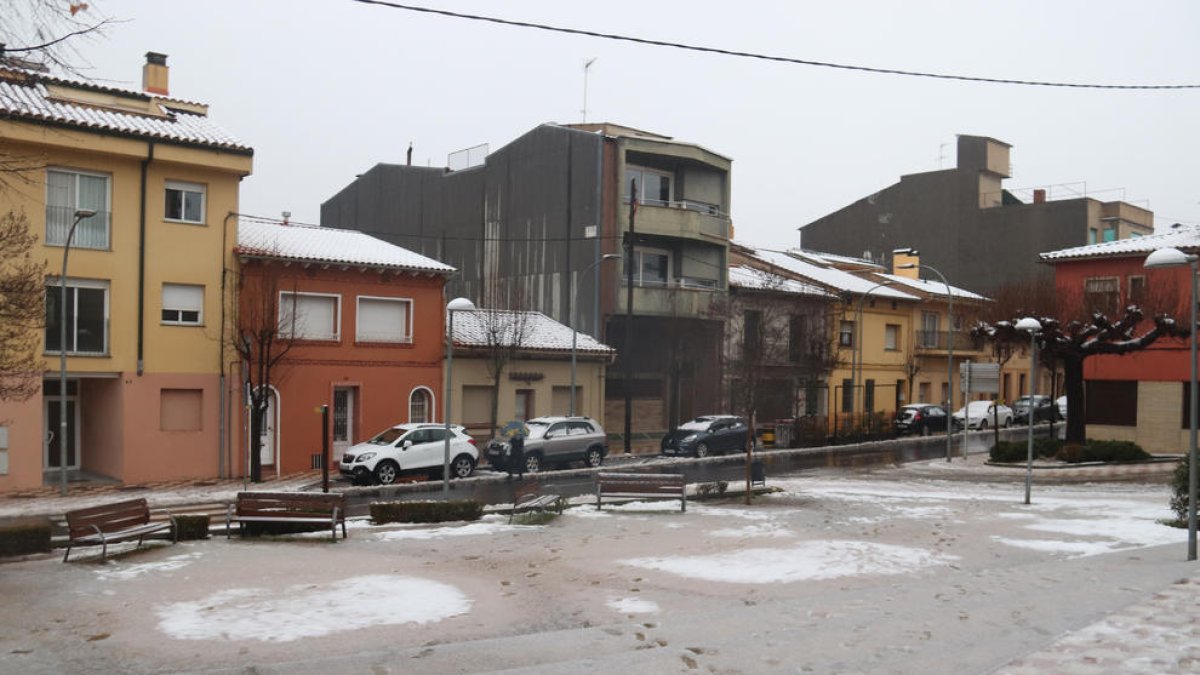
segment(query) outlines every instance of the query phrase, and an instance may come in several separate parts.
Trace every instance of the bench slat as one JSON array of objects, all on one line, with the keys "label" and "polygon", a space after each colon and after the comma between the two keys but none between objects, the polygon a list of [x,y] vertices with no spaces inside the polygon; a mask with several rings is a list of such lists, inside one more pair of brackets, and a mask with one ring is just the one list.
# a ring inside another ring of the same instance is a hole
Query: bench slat
[{"label": "bench slat", "polygon": [[604,498],[680,499],[681,503],[681,511],[686,511],[686,480],[683,474],[664,474],[602,473],[597,475],[597,508],[602,508]]}]

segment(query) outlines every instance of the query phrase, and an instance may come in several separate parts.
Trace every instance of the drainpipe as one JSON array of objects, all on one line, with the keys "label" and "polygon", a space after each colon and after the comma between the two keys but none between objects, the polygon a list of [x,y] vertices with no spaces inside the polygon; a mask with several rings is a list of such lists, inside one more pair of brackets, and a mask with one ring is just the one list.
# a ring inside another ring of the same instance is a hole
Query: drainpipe
[{"label": "drainpipe", "polygon": [[145,246],[146,224],[147,178],[149,164],[154,160],[155,143],[151,140],[148,144],[148,153],[145,159],[141,162],[138,261],[137,330],[137,359],[136,370],[139,377],[144,374],[144,322],[145,300]]},{"label": "drainpipe", "polygon": [[218,431],[219,435],[218,454],[218,477],[226,479],[226,445],[227,437],[228,413],[225,348],[226,344],[226,313],[227,308],[226,295],[227,276],[231,272],[226,265],[227,237],[230,218],[236,218],[238,214],[231,211],[224,217],[222,236],[222,269],[220,287],[220,295],[219,370],[219,409]]}]

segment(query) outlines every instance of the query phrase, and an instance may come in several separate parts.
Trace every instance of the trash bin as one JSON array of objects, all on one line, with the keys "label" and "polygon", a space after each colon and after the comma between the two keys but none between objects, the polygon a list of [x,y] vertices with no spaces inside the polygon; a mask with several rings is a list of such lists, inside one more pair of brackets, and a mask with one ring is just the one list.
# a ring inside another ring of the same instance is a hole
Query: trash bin
[{"label": "trash bin", "polygon": [[754,459],[751,463],[751,485],[753,486],[760,485],[765,486],[765,468],[763,460],[759,459]]}]

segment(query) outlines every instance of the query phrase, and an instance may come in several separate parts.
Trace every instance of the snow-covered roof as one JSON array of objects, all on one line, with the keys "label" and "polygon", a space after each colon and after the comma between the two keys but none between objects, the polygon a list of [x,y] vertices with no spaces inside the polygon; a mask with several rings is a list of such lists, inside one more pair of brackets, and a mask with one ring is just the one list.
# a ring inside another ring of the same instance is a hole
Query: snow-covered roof
[{"label": "snow-covered roof", "polygon": [[796,248],[792,248],[787,251],[790,255],[816,264],[831,265],[852,265],[858,267],[884,269],[881,265],[865,258],[841,255]]},{"label": "snow-covered roof", "polygon": [[[197,103],[149,94],[134,90],[95,84],[90,82],[7,66],[0,66],[0,117],[61,125],[91,130],[221,148],[245,154],[251,153],[252,149],[199,112],[204,107]],[[87,91],[109,96],[113,104],[105,104],[101,96],[95,103],[83,98],[76,100],[56,95],[50,90],[55,87]],[[146,104],[145,112],[122,109],[116,102],[123,99],[127,103]]]},{"label": "snow-covered roof", "polygon": [[742,265],[729,268],[729,286],[753,290],[765,290],[791,294],[804,295],[828,298],[837,297],[818,286],[809,284],[748,266]]},{"label": "snow-covered roof", "polygon": [[[760,260],[838,292],[847,292],[855,294],[864,294],[879,285],[877,281],[827,266],[800,259],[785,252],[762,249],[756,249],[752,255]],[[885,286],[872,291],[873,296],[916,301],[919,297]]]},{"label": "snow-covered roof", "polygon": [[[927,293],[935,297],[945,297],[947,287],[940,280],[914,279],[900,275],[886,274],[878,274],[877,276],[894,281],[898,284]],[[990,300],[986,297],[951,285],[948,290],[952,297],[976,301],[983,301]]]},{"label": "snow-covered roof", "polygon": [[[573,329],[539,312],[533,311],[520,311],[478,309],[454,311],[453,340],[458,347],[486,347],[493,343],[519,347],[523,351],[571,352]],[[577,353],[612,355],[616,350],[579,331],[576,335],[576,349]],[[489,341],[490,334],[497,336]]]},{"label": "snow-covered roof", "polygon": [[446,274],[454,272],[455,268],[433,259],[358,231],[309,226],[291,225],[242,219],[238,223],[238,243],[236,251],[241,256],[400,269]]},{"label": "snow-covered roof", "polygon": [[1042,253],[1040,257],[1045,261],[1051,261],[1099,257],[1122,257],[1138,255],[1146,255],[1160,248],[1172,247],[1189,252],[1194,252],[1200,249],[1200,226],[1182,226],[1167,231],[1139,237],[1112,241]]}]

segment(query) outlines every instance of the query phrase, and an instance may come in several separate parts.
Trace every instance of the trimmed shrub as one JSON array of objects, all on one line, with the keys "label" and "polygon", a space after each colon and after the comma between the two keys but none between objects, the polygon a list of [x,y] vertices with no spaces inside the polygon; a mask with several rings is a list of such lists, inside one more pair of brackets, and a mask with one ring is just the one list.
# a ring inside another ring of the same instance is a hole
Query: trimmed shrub
[{"label": "trimmed shrub", "polygon": [[1172,477],[1172,496],[1170,502],[1170,507],[1175,513],[1179,521],[1186,522],[1188,514],[1189,496],[1189,472],[1190,454],[1185,454],[1183,458],[1179,463]]},{"label": "trimmed shrub", "polygon": [[0,524],[0,556],[13,556],[49,552],[51,548],[51,524],[48,518],[40,517],[25,517],[5,521]]},{"label": "trimmed shrub", "polygon": [[181,541],[206,539],[209,537],[210,517],[206,514],[189,514],[185,515],[175,516],[176,532],[177,539]]},{"label": "trimmed shrub", "polygon": [[[998,444],[992,446],[989,457],[990,461],[1003,463],[1022,462],[1027,460],[1028,452],[1028,440],[1002,441]],[[1042,436],[1034,438],[1034,458],[1056,457],[1063,443],[1056,439]]]},{"label": "trimmed shrub", "polygon": [[1152,457],[1135,443],[1130,441],[1093,440],[1089,439],[1084,450],[1084,461],[1120,462],[1146,460]]},{"label": "trimmed shrub", "polygon": [[480,502],[473,500],[454,500],[448,501],[372,502],[370,506],[370,512],[373,523],[379,524],[392,522],[429,523],[451,521],[476,521],[482,516],[483,506]]},{"label": "trimmed shrub", "polygon": [[1063,462],[1070,463],[1078,463],[1083,461],[1084,451],[1084,446],[1076,444],[1064,444],[1056,455],[1056,459]]}]

